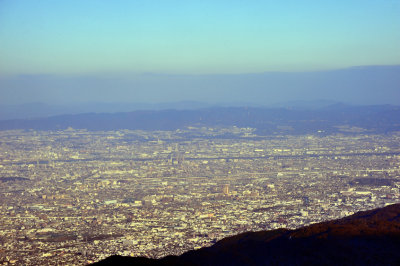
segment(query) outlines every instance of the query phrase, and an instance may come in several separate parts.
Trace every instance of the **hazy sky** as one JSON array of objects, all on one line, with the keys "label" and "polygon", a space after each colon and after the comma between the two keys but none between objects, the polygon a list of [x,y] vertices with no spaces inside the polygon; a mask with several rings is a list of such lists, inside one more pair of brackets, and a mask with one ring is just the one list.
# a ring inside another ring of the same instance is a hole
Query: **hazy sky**
[{"label": "hazy sky", "polygon": [[[0,92],[4,101],[27,101],[21,93],[23,86],[27,86],[26,75],[43,81],[34,83],[29,93],[44,93],[44,88],[65,88],[63,81],[67,79],[82,90],[88,89],[92,92],[96,88],[78,81],[97,77],[115,77],[153,73],[182,75],[263,73],[269,71],[292,72],[315,71],[369,65],[400,65],[400,0],[386,0],[286,1],[192,0],[142,0],[129,1],[115,0],[111,1],[91,0],[63,1],[47,0],[0,0],[0,79]],[[140,87],[136,81],[125,85],[128,95],[143,95],[149,86],[156,92],[155,88],[148,85]],[[120,99],[127,100],[122,91]],[[90,94],[85,96],[84,100],[90,100]],[[103,92],[105,101],[108,97],[107,93]],[[52,77],[50,82],[43,75]],[[141,100],[151,99],[150,95]],[[15,95],[9,98],[10,91]],[[190,78],[187,82],[190,88]]]}]

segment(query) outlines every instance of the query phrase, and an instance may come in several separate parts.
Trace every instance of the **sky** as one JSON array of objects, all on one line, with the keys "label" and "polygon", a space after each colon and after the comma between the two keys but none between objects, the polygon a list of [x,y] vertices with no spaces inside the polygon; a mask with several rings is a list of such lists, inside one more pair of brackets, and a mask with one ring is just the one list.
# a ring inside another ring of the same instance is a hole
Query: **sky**
[{"label": "sky", "polygon": [[[373,66],[400,65],[400,0],[294,1],[285,0],[277,1],[204,0],[200,1],[184,0],[137,0],[133,1],[79,0],[60,1],[50,0],[0,0],[0,103],[19,103],[31,101],[58,102],[79,101],[160,101],[189,100],[221,101],[229,88],[221,88],[223,92],[217,100],[205,94],[218,89],[221,82],[214,75],[234,80],[245,75],[257,73],[315,73],[350,68],[356,66]],[[281,96],[268,98],[270,102],[285,100],[288,91],[278,83],[271,84],[268,80],[263,81],[263,94]],[[246,79],[246,86],[260,86],[257,80]],[[166,82],[166,76],[181,77],[178,83],[171,78]],[[393,94],[400,89],[391,83]],[[231,100],[240,100],[242,96],[238,93]],[[387,97],[392,105],[400,102]],[[298,87],[306,87],[312,83],[303,83]],[[377,100],[382,103],[389,102],[384,99]],[[117,96],[112,90],[118,90]]]}]

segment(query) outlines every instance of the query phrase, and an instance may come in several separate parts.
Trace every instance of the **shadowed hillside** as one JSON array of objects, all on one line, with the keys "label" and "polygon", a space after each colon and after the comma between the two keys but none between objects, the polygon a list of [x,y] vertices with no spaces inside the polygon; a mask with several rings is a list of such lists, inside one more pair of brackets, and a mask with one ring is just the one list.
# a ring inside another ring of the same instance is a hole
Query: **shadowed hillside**
[{"label": "shadowed hillside", "polygon": [[93,265],[400,265],[400,203],[383,208],[362,212],[337,220],[315,224],[295,230],[280,229],[271,231],[249,232],[226,238],[221,240],[212,246],[193,251],[186,252],[180,256],[169,256],[158,260],[138,257],[131,257],[113,256]]}]

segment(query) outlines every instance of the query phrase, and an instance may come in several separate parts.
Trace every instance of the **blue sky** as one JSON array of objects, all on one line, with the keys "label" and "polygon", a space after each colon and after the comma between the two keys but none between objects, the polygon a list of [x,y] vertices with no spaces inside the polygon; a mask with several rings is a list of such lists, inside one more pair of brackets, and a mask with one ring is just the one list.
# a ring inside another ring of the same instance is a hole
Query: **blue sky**
[{"label": "blue sky", "polygon": [[329,69],[361,65],[400,64],[400,1],[380,0],[348,1],[203,1],[178,0],[110,1],[93,0],[77,1],[39,1],[2,0],[0,4],[0,74],[14,74],[55,73],[60,74],[106,72],[209,73],[242,73],[272,71],[293,71]]},{"label": "blue sky", "polygon": [[[76,82],[85,77],[96,77],[146,74],[151,73],[159,74],[192,75],[262,73],[271,71],[286,72],[297,72],[339,69],[354,66],[381,65],[400,65],[400,0],[296,1],[274,1],[204,0],[200,1],[182,0],[107,1],[97,0],[74,1],[18,0],[0,0],[0,78],[0,91],[6,99],[12,86],[14,95],[18,93],[18,87],[27,85],[17,78],[22,75],[50,75],[59,77],[59,83],[64,79],[77,77]],[[131,87],[142,94],[143,87]],[[48,81],[43,81],[42,87],[48,86]],[[42,88],[37,83],[34,88]]]}]

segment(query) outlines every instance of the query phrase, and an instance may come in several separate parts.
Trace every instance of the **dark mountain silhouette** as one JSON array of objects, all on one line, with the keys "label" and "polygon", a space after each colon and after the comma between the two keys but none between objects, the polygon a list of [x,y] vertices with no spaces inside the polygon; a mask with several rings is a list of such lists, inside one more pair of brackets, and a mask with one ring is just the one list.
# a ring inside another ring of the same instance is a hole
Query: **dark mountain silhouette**
[{"label": "dark mountain silhouette", "polygon": [[277,134],[310,134],[318,132],[327,133],[385,133],[400,130],[400,107],[387,105],[373,106],[351,106],[338,104],[314,110],[305,110],[281,108],[256,108],[234,107],[220,107],[191,110],[138,111],[121,113],[91,113],[72,115],[62,115],[45,118],[6,120],[0,121],[0,130],[21,129],[48,130],[63,130],[69,127],[94,131],[129,129],[156,130],[174,130],[188,126],[232,126],[256,128],[259,135]]},{"label": "dark mountain silhouette", "polygon": [[348,217],[336,220],[315,224],[294,230],[281,229],[269,231],[249,232],[226,238],[219,241],[213,246],[187,252],[179,256],[169,256],[159,259],[150,259],[142,257],[133,257],[113,256],[92,265],[208,265],[400,265],[400,204],[395,204],[383,208],[360,212]]}]

